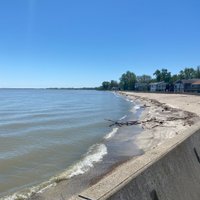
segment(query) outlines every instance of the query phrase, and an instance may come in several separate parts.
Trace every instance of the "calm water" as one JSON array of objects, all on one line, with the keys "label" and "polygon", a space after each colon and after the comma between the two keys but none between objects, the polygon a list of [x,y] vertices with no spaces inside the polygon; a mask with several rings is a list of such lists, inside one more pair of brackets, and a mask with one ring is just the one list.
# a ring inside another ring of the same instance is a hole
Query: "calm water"
[{"label": "calm water", "polygon": [[106,156],[110,155],[110,159],[116,157],[125,157],[132,156],[133,153],[128,153],[129,146],[134,146],[130,142],[130,130],[124,131],[124,135],[117,134],[118,129],[109,127],[109,123],[104,119],[113,119],[115,120],[135,117],[131,111],[133,104],[111,92],[89,91],[49,90],[11,90],[0,90],[0,187],[0,197],[4,196],[25,188],[33,186],[48,180],[54,177],[59,178],[68,177],[70,178],[86,172],[95,164],[103,160]]}]

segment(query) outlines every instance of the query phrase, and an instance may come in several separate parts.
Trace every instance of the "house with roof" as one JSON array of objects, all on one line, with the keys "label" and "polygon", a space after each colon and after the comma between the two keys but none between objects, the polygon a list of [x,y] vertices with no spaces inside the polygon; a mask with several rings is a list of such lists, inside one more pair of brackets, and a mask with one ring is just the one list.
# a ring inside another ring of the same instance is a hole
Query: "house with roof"
[{"label": "house with roof", "polygon": [[157,89],[157,83],[150,83],[150,90],[151,92],[155,92]]},{"label": "house with roof", "polygon": [[200,86],[199,82],[200,84],[200,79],[191,79],[185,80],[186,79],[182,80],[179,80],[175,82],[174,87],[174,92],[192,92],[198,90],[199,84]]},{"label": "house with roof", "polygon": [[166,83],[163,81],[161,82],[150,83],[150,90],[151,92],[160,91],[166,91],[167,89],[167,83]]},{"label": "house with roof", "polygon": [[148,83],[144,83],[139,82],[135,83],[135,90],[138,91],[149,91],[149,84]]},{"label": "house with roof", "polygon": [[191,88],[193,92],[197,92],[200,93],[200,80],[197,80],[199,81],[194,81],[196,82],[192,83]]}]

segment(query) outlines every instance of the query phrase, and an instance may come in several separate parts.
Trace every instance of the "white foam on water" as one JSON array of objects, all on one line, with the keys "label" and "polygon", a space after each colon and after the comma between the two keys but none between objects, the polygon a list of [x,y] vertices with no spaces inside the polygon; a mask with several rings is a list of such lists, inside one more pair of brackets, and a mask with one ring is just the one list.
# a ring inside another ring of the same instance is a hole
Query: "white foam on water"
[{"label": "white foam on water", "polygon": [[107,154],[107,149],[105,145],[103,144],[97,144],[92,146],[91,146],[85,157],[84,157],[82,161],[78,162],[72,169],[72,171],[70,175],[69,176],[70,178],[77,175],[82,174],[86,172],[95,165],[93,164],[102,161],[103,157]]},{"label": "white foam on water", "polygon": [[130,111],[133,113],[137,113],[135,112],[141,108],[140,105],[134,105],[131,109]]},{"label": "white foam on water", "polygon": [[57,177],[55,177],[56,181],[59,181],[68,179],[78,175],[84,174],[86,172],[91,168],[93,167],[95,163],[102,161],[103,157],[107,154],[107,147],[103,144],[95,144],[90,147],[88,151],[83,158],[83,159],[74,165],[69,169],[64,172]]},{"label": "white foam on water", "polygon": [[23,199],[21,200],[29,199],[32,195],[37,193],[41,193],[50,188],[51,187],[56,186],[56,183],[50,183],[50,181],[46,181],[48,182],[44,182],[36,186],[29,188],[25,189],[24,191],[20,191],[15,193],[11,195],[10,195],[0,198],[0,200],[16,200],[21,199],[19,200]]},{"label": "white foam on water", "polygon": [[110,139],[111,138],[117,133],[118,129],[119,128],[114,127],[116,128],[112,128],[114,129],[103,138],[105,139]]},{"label": "white foam on water", "polygon": [[118,93],[114,92],[113,93],[116,97],[121,98],[121,97]]},{"label": "white foam on water", "polygon": [[135,102],[133,100],[126,98],[125,100],[132,103]]},{"label": "white foam on water", "polygon": [[136,110],[140,109],[140,106],[139,105],[135,105],[134,108]]},{"label": "white foam on water", "polygon": [[37,193],[42,193],[46,190],[52,187],[56,186],[56,183],[51,183],[53,184],[50,184],[43,188],[38,191]]},{"label": "white foam on water", "polygon": [[13,194],[13,195],[2,198],[0,198],[2,200],[11,200],[20,199],[24,199],[28,198],[28,197],[22,194],[18,194],[17,193]]},{"label": "white foam on water", "polygon": [[128,116],[126,115],[125,115],[118,120],[122,120],[126,118]]},{"label": "white foam on water", "polygon": [[83,174],[93,167],[95,163],[102,161],[103,157],[107,154],[107,147],[103,144],[95,144],[90,147],[88,151],[83,158],[83,159],[74,165],[69,169],[57,176],[52,178],[48,181],[41,184],[25,190],[23,191],[17,192],[11,195],[1,198],[0,199],[1,200],[9,200],[26,199],[30,198],[33,194],[39,193],[43,193],[43,192],[51,187],[56,186],[58,181],[66,180],[78,175]]}]

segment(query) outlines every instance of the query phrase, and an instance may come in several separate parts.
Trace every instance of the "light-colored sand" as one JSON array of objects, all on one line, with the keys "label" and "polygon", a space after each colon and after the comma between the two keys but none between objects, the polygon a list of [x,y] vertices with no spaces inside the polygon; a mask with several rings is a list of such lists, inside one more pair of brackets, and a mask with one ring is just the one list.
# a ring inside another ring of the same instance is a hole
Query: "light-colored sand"
[{"label": "light-colored sand", "polygon": [[[128,98],[140,102],[141,105],[145,105],[149,106],[144,113],[141,120],[144,121],[155,118],[155,121],[149,122],[141,126],[145,129],[142,133],[138,135],[135,141],[139,148],[143,149],[145,151],[149,150],[164,143],[167,139],[175,137],[177,135],[182,134],[184,130],[188,129],[192,125],[198,122],[200,114],[200,96],[189,95],[173,94],[162,94],[144,93],[124,92],[120,92]],[[161,124],[158,123],[161,122]]]},{"label": "light-colored sand", "polygon": [[168,94],[150,93],[142,93],[126,92],[126,94],[131,95],[136,95],[136,96],[145,98],[154,99],[162,103],[164,103],[170,106],[174,107],[187,111],[195,113],[200,116],[200,96],[183,94]]}]

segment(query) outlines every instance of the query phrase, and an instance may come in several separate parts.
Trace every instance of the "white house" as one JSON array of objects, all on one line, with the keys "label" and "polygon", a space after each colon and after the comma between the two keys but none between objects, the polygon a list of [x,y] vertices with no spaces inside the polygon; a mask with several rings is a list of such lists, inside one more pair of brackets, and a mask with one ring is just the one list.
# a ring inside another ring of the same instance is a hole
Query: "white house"
[{"label": "white house", "polygon": [[166,91],[167,86],[167,82],[166,84],[163,80],[162,82],[151,83],[150,86],[150,90],[151,92],[160,91]]},{"label": "white house", "polygon": [[150,90],[151,92],[155,92],[157,88],[157,83],[150,83]]},{"label": "white house", "polygon": [[148,91],[149,85],[148,83],[135,83],[135,90],[138,91]]}]

